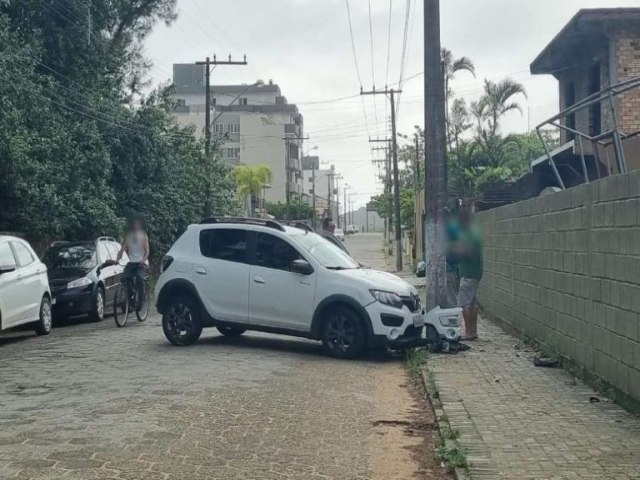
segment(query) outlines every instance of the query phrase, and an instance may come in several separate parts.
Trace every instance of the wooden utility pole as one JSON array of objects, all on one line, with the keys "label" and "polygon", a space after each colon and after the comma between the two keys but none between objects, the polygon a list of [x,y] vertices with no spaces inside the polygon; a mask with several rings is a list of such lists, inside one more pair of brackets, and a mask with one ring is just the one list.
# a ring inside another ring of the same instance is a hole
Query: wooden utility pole
[{"label": "wooden utility pole", "polygon": [[424,240],[425,244],[426,268],[427,310],[446,303],[446,277],[444,237],[444,229],[442,223],[442,214],[446,201],[445,165],[446,161],[446,126],[444,77],[441,60],[440,17],[440,0],[424,0],[424,36],[425,141],[425,203],[426,215]]}]

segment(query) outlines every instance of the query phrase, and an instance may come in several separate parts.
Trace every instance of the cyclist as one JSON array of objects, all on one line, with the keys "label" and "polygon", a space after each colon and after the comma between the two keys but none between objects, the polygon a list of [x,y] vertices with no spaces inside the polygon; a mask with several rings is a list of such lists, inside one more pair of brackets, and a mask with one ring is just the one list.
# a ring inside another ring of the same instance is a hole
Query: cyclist
[{"label": "cyclist", "polygon": [[[150,251],[148,237],[143,227],[143,222],[139,219],[134,219],[129,222],[128,230],[116,260],[119,263],[125,251],[129,257],[129,261],[125,267],[124,274],[125,279],[133,279],[135,286],[142,285],[149,272],[148,261]],[[139,302],[144,301],[140,297]]]}]

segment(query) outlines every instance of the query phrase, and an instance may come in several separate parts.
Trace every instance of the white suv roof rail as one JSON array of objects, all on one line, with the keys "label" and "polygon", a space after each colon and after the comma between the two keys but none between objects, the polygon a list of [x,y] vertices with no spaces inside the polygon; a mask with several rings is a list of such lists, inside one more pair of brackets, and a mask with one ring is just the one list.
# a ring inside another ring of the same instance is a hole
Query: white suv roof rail
[{"label": "white suv roof rail", "polygon": [[113,237],[102,236],[104,237],[98,237],[97,241],[108,241],[117,242],[115,238]]},{"label": "white suv roof rail", "polygon": [[264,226],[268,228],[272,228],[284,232],[285,230],[283,226],[276,221],[258,218],[240,217],[212,217],[204,219],[200,223],[201,225],[214,224],[240,224]]}]

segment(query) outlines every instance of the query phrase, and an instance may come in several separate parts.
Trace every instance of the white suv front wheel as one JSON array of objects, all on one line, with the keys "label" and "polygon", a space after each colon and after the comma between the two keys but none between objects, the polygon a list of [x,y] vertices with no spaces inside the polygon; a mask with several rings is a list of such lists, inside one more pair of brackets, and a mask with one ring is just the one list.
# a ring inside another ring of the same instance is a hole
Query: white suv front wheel
[{"label": "white suv front wheel", "polygon": [[171,343],[177,346],[186,346],[191,345],[199,339],[203,329],[198,306],[191,296],[184,295],[177,295],[169,300],[165,307],[162,319],[163,330],[166,337]]},{"label": "white suv front wheel", "polygon": [[323,346],[326,352],[331,356],[338,358],[345,358],[352,359],[360,356],[364,348],[366,341],[365,337],[366,333],[362,323],[356,312],[347,306],[339,305],[330,309],[324,323],[322,337]]}]

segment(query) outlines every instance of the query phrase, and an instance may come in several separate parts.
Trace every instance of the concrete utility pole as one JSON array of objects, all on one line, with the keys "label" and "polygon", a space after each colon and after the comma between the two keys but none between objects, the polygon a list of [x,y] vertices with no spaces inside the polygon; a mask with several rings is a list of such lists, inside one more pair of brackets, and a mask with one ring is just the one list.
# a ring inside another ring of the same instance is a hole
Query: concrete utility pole
[{"label": "concrete utility pole", "polygon": [[420,177],[420,163],[421,159],[420,154],[420,146],[419,137],[416,133],[415,138],[415,145],[416,153],[414,169],[414,174],[415,192],[418,193],[420,189],[419,181]]},{"label": "concrete utility pole", "polygon": [[348,209],[347,194],[347,190],[351,188],[347,183],[343,187],[343,193],[344,201],[343,206],[344,212],[343,223],[345,228],[346,228],[348,224],[347,207]]},{"label": "concrete utility pole", "polygon": [[382,142],[387,143],[387,147],[380,149],[375,148],[372,150],[384,150],[386,155],[385,160],[385,193],[387,196],[388,201],[387,208],[387,217],[385,220],[385,239],[388,243],[388,254],[393,255],[393,241],[391,233],[393,229],[393,193],[391,167],[391,153],[389,145],[392,141],[391,139],[377,139],[373,140],[369,139],[370,143],[377,143]]},{"label": "concrete utility pole", "polygon": [[356,196],[357,192],[350,192],[349,195],[349,224],[355,225],[355,218],[354,220],[355,215],[354,208],[354,203],[352,199],[352,197]]},{"label": "concrete utility pole", "polygon": [[384,241],[388,248],[389,254],[392,254],[392,245],[390,237],[390,225],[392,208],[391,201],[391,195],[389,194],[390,178],[390,166],[389,147],[377,147],[370,149],[374,152],[379,151],[385,151],[385,156],[384,160],[374,160],[373,164],[383,164],[385,169],[384,174],[379,176],[379,179],[384,183],[384,195],[387,195],[388,202],[387,207],[387,214],[385,219],[384,217],[383,231]]},{"label": "concrete utility pole", "polygon": [[[301,141],[308,140],[310,137],[298,137],[286,136],[281,139],[285,140],[286,150],[286,163],[285,167],[286,183],[286,187],[285,196],[286,204],[285,219],[290,221],[290,206],[291,196],[290,179],[291,175],[290,154],[290,141]],[[301,149],[298,150],[301,152]]]},{"label": "concrete utility pole", "polygon": [[401,228],[400,205],[399,176],[397,149],[397,137],[395,111],[395,93],[402,93],[402,90],[395,91],[394,89],[388,89],[377,91],[375,88],[371,91],[365,92],[361,90],[361,95],[389,95],[391,106],[391,116],[392,136],[391,141],[393,168],[393,192],[395,211],[395,234],[396,266],[396,271],[402,271],[403,267],[402,262]]},{"label": "concrete utility pole", "polygon": [[205,149],[207,156],[209,155],[211,146],[211,122],[210,118],[211,110],[211,86],[210,82],[211,74],[211,66],[226,65],[248,65],[245,54],[243,61],[233,61],[230,54],[227,61],[218,61],[215,54],[212,62],[208,56],[205,61],[197,61],[196,65],[205,65]]},{"label": "concrete utility pole", "polygon": [[442,212],[446,202],[445,166],[446,162],[446,125],[444,77],[441,60],[440,15],[440,0],[424,0],[424,64],[425,76],[424,80],[425,96],[425,194],[426,219],[424,233],[426,265],[427,311],[446,302],[446,278],[444,238],[444,229],[442,223]]},{"label": "concrete utility pole", "polygon": [[[333,168],[327,176],[328,178],[328,211],[329,217],[333,217],[333,214],[331,206],[332,201],[332,197],[334,193],[332,189],[332,182],[334,179],[338,180],[341,178],[341,174],[334,173]],[[335,188],[336,193],[337,201],[336,199],[337,205],[337,219],[333,219],[337,221],[337,227],[340,228],[340,223],[339,200],[339,189],[336,181],[336,190]]]}]

